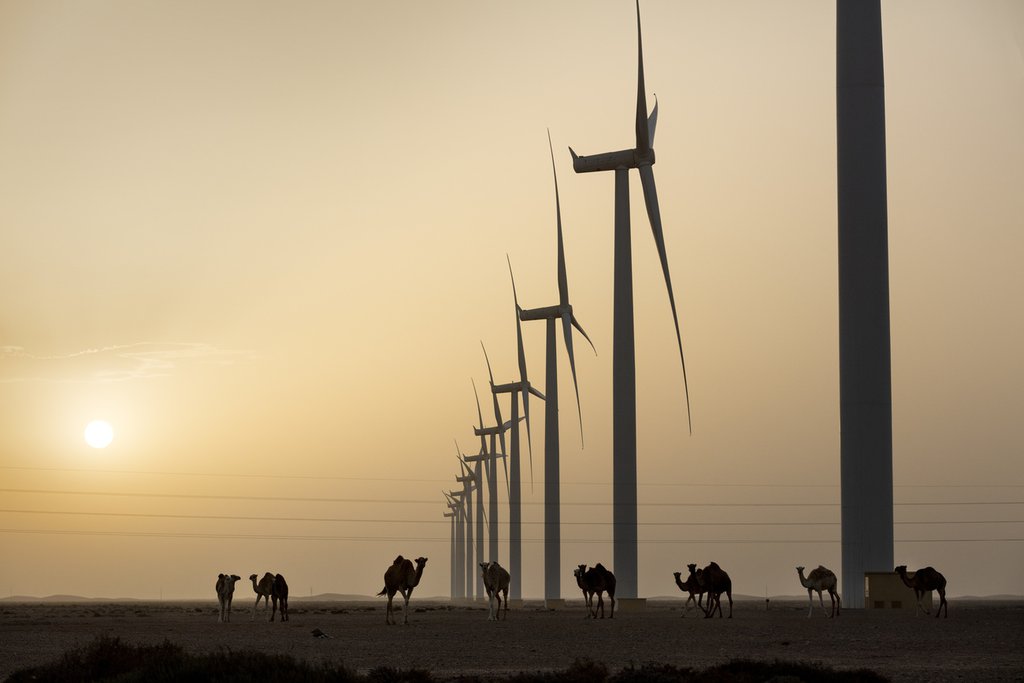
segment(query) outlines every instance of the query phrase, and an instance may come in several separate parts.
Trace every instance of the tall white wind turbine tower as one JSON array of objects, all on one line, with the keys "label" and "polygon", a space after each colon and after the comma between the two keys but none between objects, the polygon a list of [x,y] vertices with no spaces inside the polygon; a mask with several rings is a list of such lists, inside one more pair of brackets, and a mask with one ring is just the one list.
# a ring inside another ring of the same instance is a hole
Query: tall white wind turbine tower
[{"label": "tall white wind turbine tower", "polygon": [[557,281],[559,300],[557,305],[519,311],[521,321],[542,320],[546,323],[545,437],[544,488],[544,552],[545,600],[560,600],[560,497],[559,442],[556,334],[556,321],[560,320],[573,379],[580,424],[581,442],[583,437],[582,420],[572,341],[572,328],[576,328],[593,347],[592,342],[575,317],[569,299],[557,177],[549,132],[549,149],[551,155],[556,204],[557,248]]},{"label": "tall white wind turbine tower", "polygon": [[894,563],[891,370],[884,75],[880,0],[838,0],[836,6],[837,171],[839,310],[841,530],[843,596],[845,604],[855,608],[864,607],[864,575],[866,571],[892,571]]},{"label": "tall white wind turbine tower", "polygon": [[634,168],[639,171],[647,211],[667,287],[682,367],[688,426],[690,422],[688,386],[676,305],[670,277],[655,181],[652,167],[656,160],[653,146],[658,109],[657,102],[648,118],[646,102],[639,4],[637,0],[638,62],[638,80],[635,127],[636,148],[585,156],[578,155],[570,148],[576,173],[615,171],[613,366],[613,475],[614,569],[617,579],[617,597],[636,600],[638,593],[637,528],[636,401],[635,359],[629,193],[629,170]]}]

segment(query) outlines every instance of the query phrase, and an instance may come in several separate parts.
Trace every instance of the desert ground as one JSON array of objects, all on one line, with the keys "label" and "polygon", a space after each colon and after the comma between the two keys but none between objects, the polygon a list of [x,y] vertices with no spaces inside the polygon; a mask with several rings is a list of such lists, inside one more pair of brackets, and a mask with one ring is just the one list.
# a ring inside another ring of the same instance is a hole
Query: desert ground
[{"label": "desert ground", "polygon": [[[385,626],[385,599],[361,601],[292,600],[290,621],[270,623],[262,609],[251,622],[252,597],[235,600],[230,623],[218,623],[217,601],[167,602],[0,602],[0,679],[21,668],[52,661],[69,649],[106,635],[139,644],[156,644],[168,640],[194,652],[252,649],[290,655],[309,661],[339,663],[361,672],[380,666],[427,669],[439,677],[471,673],[484,675],[563,669],[580,657],[602,662],[613,669],[653,662],[700,668],[738,658],[815,662],[841,669],[869,668],[896,681],[1024,681],[1024,601],[951,601],[949,619],[935,619],[903,612],[851,610],[830,621],[817,612],[808,620],[806,600],[774,600],[768,610],[763,600],[736,601],[733,619],[706,619],[692,610],[684,618],[681,601],[651,601],[644,613],[617,613],[614,619],[588,620],[581,601],[570,601],[565,610],[546,610],[540,601],[528,601],[499,623],[488,623],[486,605],[452,605],[445,601],[412,598],[408,626]],[[331,637],[324,639],[312,637],[315,628]]]}]

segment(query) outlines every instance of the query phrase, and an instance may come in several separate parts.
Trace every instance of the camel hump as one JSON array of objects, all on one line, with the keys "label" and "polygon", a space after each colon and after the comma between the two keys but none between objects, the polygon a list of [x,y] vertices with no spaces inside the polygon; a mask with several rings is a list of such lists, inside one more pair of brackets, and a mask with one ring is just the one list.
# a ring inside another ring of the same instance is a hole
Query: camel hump
[{"label": "camel hump", "polygon": [[594,568],[594,569],[599,571],[601,572],[605,572],[608,570],[601,563],[597,563]]},{"label": "camel hump", "polygon": [[399,565],[403,563],[405,558],[401,555],[398,555],[393,562],[394,565]]},{"label": "camel hump", "polygon": [[721,569],[719,565],[715,562],[713,561],[709,563],[708,568],[719,570]]}]

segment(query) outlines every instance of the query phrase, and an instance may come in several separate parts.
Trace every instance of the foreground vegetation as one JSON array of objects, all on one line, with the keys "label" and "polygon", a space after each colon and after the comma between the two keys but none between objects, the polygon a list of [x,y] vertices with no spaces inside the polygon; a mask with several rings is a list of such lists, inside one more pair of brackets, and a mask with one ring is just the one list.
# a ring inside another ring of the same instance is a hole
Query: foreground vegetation
[{"label": "foreground vegetation", "polygon": [[[340,665],[313,665],[286,655],[273,655],[252,651],[188,654],[179,646],[169,642],[154,646],[133,645],[116,638],[101,638],[87,646],[67,652],[57,662],[16,672],[7,680],[12,683],[33,682],[72,682],[115,681],[119,683],[181,681],[205,681],[231,683],[252,681],[322,683],[441,683],[431,673],[421,670],[398,670],[383,666],[361,675]],[[811,664],[792,662],[760,662],[737,660],[701,671],[664,665],[646,665],[611,673],[603,664],[581,660],[566,670],[547,673],[525,673],[486,679],[508,683],[754,683],[773,679],[796,683],[831,683],[880,682],[888,680],[870,670],[838,671]],[[483,679],[474,676],[454,678],[460,683],[475,683]]]}]

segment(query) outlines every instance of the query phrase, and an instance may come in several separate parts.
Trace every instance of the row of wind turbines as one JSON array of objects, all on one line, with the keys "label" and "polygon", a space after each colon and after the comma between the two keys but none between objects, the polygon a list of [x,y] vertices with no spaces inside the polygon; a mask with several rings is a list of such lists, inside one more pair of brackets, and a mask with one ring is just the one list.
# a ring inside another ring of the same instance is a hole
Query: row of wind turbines
[{"label": "row of wind turbines", "polygon": [[[532,478],[532,446],[529,405],[530,394],[545,402],[544,478],[544,599],[560,600],[560,492],[557,329],[560,325],[573,379],[582,441],[583,429],[573,343],[573,328],[597,351],[575,315],[570,302],[556,167],[549,131],[548,136],[555,189],[558,303],[524,310],[519,304],[510,260],[509,267],[515,314],[519,379],[496,385],[485,348],[495,424],[486,426],[477,393],[479,453],[464,455],[456,444],[460,470],[455,479],[463,488],[444,491],[451,523],[451,597],[470,598],[483,596],[482,577],[474,568],[474,547],[477,565],[499,557],[498,460],[504,467],[509,509],[508,541],[509,547],[510,599],[522,600],[521,439],[519,425],[525,419]],[[637,0],[638,76],[634,148],[583,156],[570,149],[575,173],[613,171],[615,175],[613,337],[613,560],[621,599],[638,598],[637,528],[636,395],[629,191],[629,169],[638,169],[646,208],[666,284],[679,350],[688,425],[692,434],[688,388],[679,321],[669,270],[653,168],[655,157],[653,145],[658,113],[657,101],[648,116],[645,88],[639,0]],[[528,378],[521,323],[544,320],[546,332],[546,370],[543,394]],[[498,396],[507,394],[511,397],[511,418],[504,422]],[[488,528],[487,557],[484,552],[484,523]],[[484,506],[485,479],[488,505]],[[518,408],[522,400],[522,420]],[[506,451],[506,431],[510,442]]]}]

